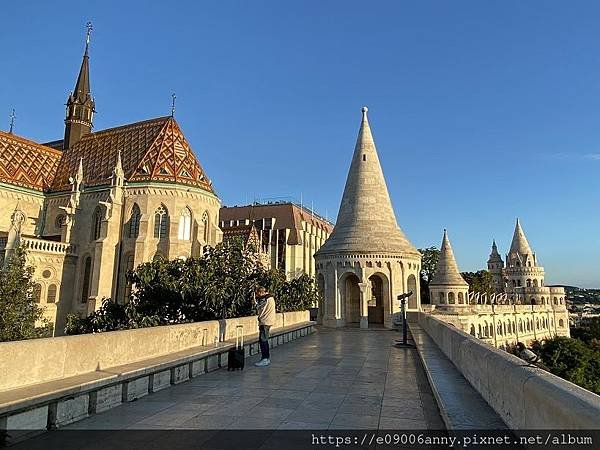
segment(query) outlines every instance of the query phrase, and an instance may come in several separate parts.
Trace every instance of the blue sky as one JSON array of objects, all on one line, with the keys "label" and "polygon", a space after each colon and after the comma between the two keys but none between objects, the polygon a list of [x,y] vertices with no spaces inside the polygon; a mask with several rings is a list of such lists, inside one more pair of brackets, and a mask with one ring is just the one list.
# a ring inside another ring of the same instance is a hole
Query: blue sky
[{"label": "blue sky", "polygon": [[440,245],[443,227],[448,229],[461,271],[483,269],[494,237],[502,254],[508,250],[516,216],[520,218],[530,242],[547,272],[547,282],[600,287],[600,184],[598,180],[600,162],[600,2],[362,1],[257,1],[244,1],[10,2],[2,6],[0,93],[1,128],[6,129],[11,108],[17,108],[16,133],[40,142],[62,137],[65,98],[74,84],[83,49],[85,22],[92,19],[91,81],[97,107],[96,130],[168,114],[173,90],[177,95],[177,119],[226,205],[242,204],[256,197],[301,197],[323,215],[336,216],[360,120],[360,107],[368,104],[370,121],[399,223],[416,247]]}]

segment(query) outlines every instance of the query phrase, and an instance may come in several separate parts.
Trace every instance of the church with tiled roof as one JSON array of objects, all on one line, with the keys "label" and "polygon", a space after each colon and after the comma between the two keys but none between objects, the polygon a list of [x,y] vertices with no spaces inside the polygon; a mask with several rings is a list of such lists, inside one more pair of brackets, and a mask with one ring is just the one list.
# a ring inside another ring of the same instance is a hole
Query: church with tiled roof
[{"label": "church with tiled roof", "polygon": [[210,180],[191,147],[173,114],[98,131],[92,131],[96,102],[91,93],[89,48],[91,27],[88,27],[84,54],[74,89],[67,97],[64,134],[62,139],[46,143],[37,143],[16,134],[12,128],[9,132],[0,131],[0,206],[6,213],[0,216],[0,258],[3,262],[19,246],[26,247],[28,260],[35,268],[34,299],[44,306],[46,318],[53,323],[56,335],[62,334],[67,314],[73,312],[84,316],[97,309],[106,297],[121,303],[128,301],[131,288],[125,273],[141,263],[157,258],[185,258],[200,254],[204,245],[214,245],[223,238],[218,223],[220,201]]}]

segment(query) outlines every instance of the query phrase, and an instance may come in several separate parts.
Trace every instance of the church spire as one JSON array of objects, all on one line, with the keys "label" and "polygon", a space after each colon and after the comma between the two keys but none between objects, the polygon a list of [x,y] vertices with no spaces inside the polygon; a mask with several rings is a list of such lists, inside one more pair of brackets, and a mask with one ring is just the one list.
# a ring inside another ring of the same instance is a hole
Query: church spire
[{"label": "church spire", "polygon": [[73,146],[82,136],[91,132],[92,126],[93,114],[95,111],[95,104],[90,91],[89,68],[89,47],[92,24],[88,21],[87,26],[85,51],[79,73],[74,90],[68,97],[66,106],[65,133],[63,144],[63,149],[67,149]]},{"label": "church spire", "polygon": [[361,123],[336,223],[332,234],[318,252],[322,254],[337,253],[370,253],[377,252],[418,254],[416,248],[409,242],[397,223],[373,138],[367,115],[368,108],[363,106]]},{"label": "church spire", "polygon": [[503,260],[502,259],[498,251],[497,246],[495,240],[493,240],[491,253],[490,254],[488,261],[488,263],[495,262],[500,262]]},{"label": "church spire", "polygon": [[429,286],[445,285],[454,286],[468,286],[468,283],[461,277],[446,230],[445,228],[438,262],[436,268],[435,274]]}]

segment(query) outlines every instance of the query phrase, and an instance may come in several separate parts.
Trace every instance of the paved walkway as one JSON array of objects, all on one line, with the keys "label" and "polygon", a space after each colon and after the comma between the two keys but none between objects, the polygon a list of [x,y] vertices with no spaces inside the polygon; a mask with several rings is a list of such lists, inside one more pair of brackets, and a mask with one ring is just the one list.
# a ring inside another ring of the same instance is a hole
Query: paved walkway
[{"label": "paved walkway", "polygon": [[[186,382],[89,418],[64,428],[69,430],[170,429],[222,430],[227,429],[331,429],[443,429],[444,426],[431,390],[415,349],[399,349],[392,346],[400,334],[391,330],[329,329],[318,328],[316,333],[276,348],[272,350],[272,365],[267,368],[256,368],[252,364],[258,357],[247,358],[245,371],[229,372],[225,369],[205,374]],[[23,443],[50,439],[51,432]]]}]

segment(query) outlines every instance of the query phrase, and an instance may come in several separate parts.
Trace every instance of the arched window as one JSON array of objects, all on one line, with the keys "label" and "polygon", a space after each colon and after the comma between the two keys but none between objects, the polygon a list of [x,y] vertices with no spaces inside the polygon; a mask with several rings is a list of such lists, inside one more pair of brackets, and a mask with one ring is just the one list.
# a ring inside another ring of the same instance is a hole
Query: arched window
[{"label": "arched window", "polygon": [[201,222],[202,224],[202,235],[203,241],[204,243],[208,243],[210,234],[208,233],[210,232],[209,227],[209,219],[208,212],[204,212],[202,216]]},{"label": "arched window", "polygon": [[103,220],[102,214],[102,210],[98,206],[94,212],[93,219],[92,240],[97,240],[100,238],[101,234],[102,218]]},{"label": "arched window", "polygon": [[497,327],[497,335],[502,335],[502,328],[501,324],[498,324]]},{"label": "arched window", "polygon": [[454,292],[449,292],[448,295],[448,302],[449,304],[453,304],[455,303],[455,299]]},{"label": "arched window", "polygon": [[482,328],[481,324],[478,324],[478,337],[482,337],[483,336],[482,332]]},{"label": "arched window", "polygon": [[535,298],[531,297],[533,298],[530,299],[531,305],[535,305],[537,304]]},{"label": "arched window", "polygon": [[516,287],[517,285],[516,280],[513,279],[512,281],[513,287]]},{"label": "arched window", "polygon": [[131,238],[137,238],[139,235],[141,212],[139,206],[135,202],[132,208],[131,213],[129,224],[128,237]]},{"label": "arched window", "polygon": [[473,325],[471,325],[470,329],[470,333],[472,336],[476,336],[475,326]]},{"label": "arched window", "polygon": [[41,302],[42,287],[40,283],[35,283],[33,286],[32,298],[34,302],[39,303]]},{"label": "arched window", "polygon": [[462,292],[459,292],[458,295],[458,302],[459,304],[463,304],[464,302],[464,296]]},{"label": "arched window", "polygon": [[445,296],[443,292],[439,292],[439,303],[441,304],[445,304]]},{"label": "arched window", "polygon": [[164,239],[168,237],[169,225],[169,220],[168,211],[166,207],[162,205],[155,211],[154,224],[154,238]]},{"label": "arched window", "polygon": [[537,279],[533,279],[533,285],[534,287],[538,287],[538,281]]},{"label": "arched window", "polygon": [[559,319],[559,327],[564,327],[564,321],[563,319]]},{"label": "arched window", "polygon": [[554,305],[557,305],[558,304],[558,300],[557,297],[554,297],[553,299]]},{"label": "arched window", "polygon": [[47,294],[47,303],[54,303],[56,302],[57,288],[56,284],[52,284],[48,287]]},{"label": "arched window", "polygon": [[526,281],[526,285],[527,287],[531,287],[532,285],[531,279],[527,279]]},{"label": "arched window", "polygon": [[181,212],[179,220],[178,239],[181,240],[189,241],[191,237],[191,222],[192,218],[191,211],[186,207]]},{"label": "arched window", "polygon": [[86,303],[88,299],[90,291],[91,271],[91,261],[92,263],[91,257],[88,256],[85,261],[84,265],[83,278],[81,296],[81,303]]},{"label": "arched window", "polygon": [[518,280],[517,281],[517,286],[520,287],[521,287],[522,284],[520,279]]}]

